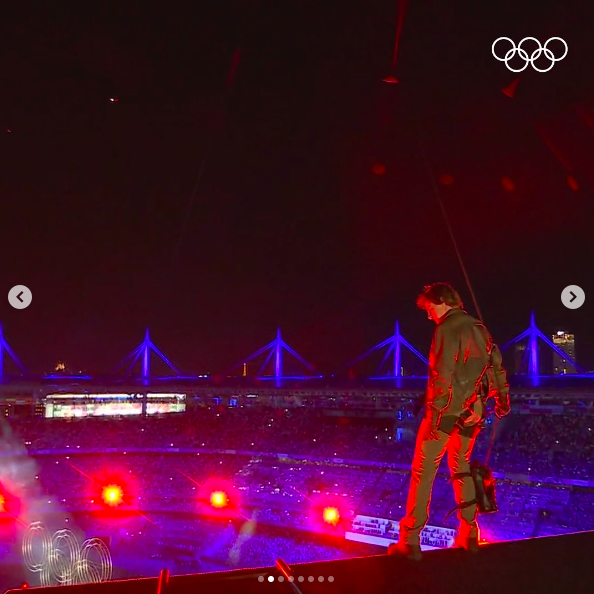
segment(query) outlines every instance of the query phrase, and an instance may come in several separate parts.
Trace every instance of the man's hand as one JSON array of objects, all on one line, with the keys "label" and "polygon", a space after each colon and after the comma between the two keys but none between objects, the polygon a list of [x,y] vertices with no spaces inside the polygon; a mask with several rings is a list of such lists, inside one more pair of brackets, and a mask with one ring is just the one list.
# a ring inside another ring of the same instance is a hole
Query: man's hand
[{"label": "man's hand", "polygon": [[496,405],[495,408],[495,412],[496,416],[500,419],[510,413],[510,409],[509,407],[505,408],[500,407]]}]

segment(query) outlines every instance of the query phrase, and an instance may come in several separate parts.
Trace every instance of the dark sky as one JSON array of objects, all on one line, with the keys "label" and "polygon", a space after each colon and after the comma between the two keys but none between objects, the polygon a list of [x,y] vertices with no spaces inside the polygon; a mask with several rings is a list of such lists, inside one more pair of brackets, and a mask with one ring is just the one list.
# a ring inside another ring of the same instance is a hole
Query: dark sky
[{"label": "dark sky", "polygon": [[[33,290],[33,305],[18,312],[2,297],[0,313],[8,340],[32,372],[46,371],[62,359],[74,370],[109,371],[139,342],[147,325],[155,341],[184,372],[221,371],[272,339],[278,324],[288,342],[326,373],[391,334],[396,317],[409,340],[425,353],[433,328],[413,303],[424,283],[450,279],[474,311],[432,187],[429,170],[435,175],[485,320],[501,344],[525,328],[532,308],[546,333],[562,328],[576,332],[578,360],[594,369],[593,271],[594,106],[592,6],[584,1],[532,2],[410,2],[404,20],[396,70],[399,85],[382,83],[391,65],[399,2],[305,2],[255,0],[231,2],[4,3],[0,36],[0,200],[1,292],[21,283]],[[566,39],[569,54],[545,74],[526,68],[512,100],[500,91],[516,77],[491,55],[491,43],[499,36]],[[561,305],[560,292],[572,283],[586,290],[586,304],[572,312]],[[226,85],[237,49],[240,55],[232,82]],[[566,179],[571,172],[580,189],[572,192]],[[371,171],[376,162],[386,166],[383,176]],[[453,175],[453,185],[439,184],[443,174]],[[514,181],[512,192],[502,186],[504,176]]]}]

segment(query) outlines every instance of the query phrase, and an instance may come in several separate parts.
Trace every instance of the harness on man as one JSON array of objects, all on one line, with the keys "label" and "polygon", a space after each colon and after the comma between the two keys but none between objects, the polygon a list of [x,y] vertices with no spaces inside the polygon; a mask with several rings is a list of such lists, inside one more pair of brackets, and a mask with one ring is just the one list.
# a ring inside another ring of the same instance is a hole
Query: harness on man
[{"label": "harness on man", "polygon": [[448,512],[444,519],[445,522],[457,509],[463,509],[472,505],[476,504],[478,513],[493,513],[498,511],[496,496],[496,481],[491,469],[475,460],[470,464],[470,472],[462,473],[455,473],[451,478],[452,481],[464,478],[464,477],[471,476],[474,483],[476,495],[474,499],[468,502],[461,503]]},{"label": "harness on man", "polygon": [[[493,513],[498,511],[496,496],[496,480],[491,469],[487,465],[488,457],[484,464],[475,460],[470,463],[470,472],[456,473],[451,476],[450,482],[471,476],[475,487],[475,499],[461,503],[449,511],[444,520],[448,520],[455,511],[476,504],[478,513]],[[486,365],[476,383],[473,394],[467,403],[465,411],[457,420],[454,431],[465,429],[465,420],[471,416],[474,403],[479,397],[483,404],[483,415],[486,414],[486,402],[491,395],[493,372],[491,355],[494,345],[491,340],[488,346],[489,357]],[[493,428],[491,439],[491,446],[495,437],[495,428]],[[478,424],[482,424],[484,417]]]}]

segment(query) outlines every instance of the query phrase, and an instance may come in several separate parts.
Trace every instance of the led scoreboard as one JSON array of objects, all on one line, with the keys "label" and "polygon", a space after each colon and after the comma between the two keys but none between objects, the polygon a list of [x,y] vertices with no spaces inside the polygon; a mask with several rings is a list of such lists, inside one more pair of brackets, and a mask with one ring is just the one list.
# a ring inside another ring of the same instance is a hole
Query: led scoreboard
[{"label": "led scoreboard", "polygon": [[[93,416],[118,416],[141,415],[143,406],[143,395],[136,393],[126,393],[122,394],[108,393],[97,394],[83,393],[57,393],[47,395],[45,402],[45,418],[77,418]],[[186,394],[176,393],[148,393],[147,398],[146,411],[147,415],[181,412],[186,411]]]}]

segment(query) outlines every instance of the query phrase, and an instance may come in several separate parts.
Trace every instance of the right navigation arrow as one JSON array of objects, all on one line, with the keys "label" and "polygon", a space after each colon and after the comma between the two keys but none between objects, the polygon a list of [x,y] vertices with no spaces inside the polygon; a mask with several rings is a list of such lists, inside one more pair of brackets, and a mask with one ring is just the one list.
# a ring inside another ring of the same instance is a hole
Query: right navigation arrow
[{"label": "right navigation arrow", "polygon": [[577,295],[572,291],[570,291],[570,295],[573,297],[570,299],[570,303],[574,301],[576,299]]}]

